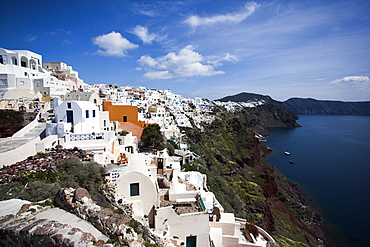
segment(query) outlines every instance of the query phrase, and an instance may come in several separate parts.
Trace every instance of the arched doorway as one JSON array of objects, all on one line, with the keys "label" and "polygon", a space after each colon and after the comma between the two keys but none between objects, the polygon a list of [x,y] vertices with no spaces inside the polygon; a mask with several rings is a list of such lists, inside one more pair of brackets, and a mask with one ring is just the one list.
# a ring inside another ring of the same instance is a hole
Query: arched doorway
[{"label": "arched doorway", "polygon": [[24,56],[22,57],[21,58],[21,67],[29,68],[28,67],[28,59]]}]

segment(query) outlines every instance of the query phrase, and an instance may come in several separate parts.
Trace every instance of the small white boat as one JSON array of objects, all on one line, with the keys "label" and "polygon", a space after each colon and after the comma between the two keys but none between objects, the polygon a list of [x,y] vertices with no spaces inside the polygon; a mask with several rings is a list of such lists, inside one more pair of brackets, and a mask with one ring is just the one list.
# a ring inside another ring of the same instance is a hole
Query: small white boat
[{"label": "small white boat", "polygon": [[290,155],[290,153],[286,151],[283,153],[286,155]]}]

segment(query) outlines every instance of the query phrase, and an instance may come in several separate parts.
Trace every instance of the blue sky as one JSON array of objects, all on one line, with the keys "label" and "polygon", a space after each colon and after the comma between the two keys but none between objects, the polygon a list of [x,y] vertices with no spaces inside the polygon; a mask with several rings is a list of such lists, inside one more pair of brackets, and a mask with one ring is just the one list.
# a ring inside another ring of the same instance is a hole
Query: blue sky
[{"label": "blue sky", "polygon": [[160,89],[169,89],[184,96],[214,99],[243,92],[250,92],[268,95],[278,100],[285,100],[291,97],[309,97],[320,99],[355,101],[370,100],[370,0],[348,0],[270,1],[210,0],[162,1],[108,0],[42,1],[0,0],[1,17],[0,32],[0,47],[7,49],[19,49],[30,50],[42,55],[44,62],[64,62],[73,67],[88,84],[101,83],[137,86]]}]

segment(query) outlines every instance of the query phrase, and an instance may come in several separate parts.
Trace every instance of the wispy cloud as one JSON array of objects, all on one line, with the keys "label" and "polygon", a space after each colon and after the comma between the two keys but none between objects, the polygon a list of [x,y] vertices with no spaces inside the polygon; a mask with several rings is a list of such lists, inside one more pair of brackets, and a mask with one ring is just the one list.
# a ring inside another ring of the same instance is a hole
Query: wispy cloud
[{"label": "wispy cloud", "polygon": [[259,6],[256,2],[248,2],[240,11],[232,13],[230,13],[222,15],[216,15],[209,17],[202,17],[195,15],[188,17],[183,23],[187,24],[194,29],[200,26],[211,26],[216,24],[229,23],[239,23],[254,13]]},{"label": "wispy cloud", "polygon": [[36,35],[30,35],[32,34],[28,35],[25,39],[25,41],[30,42],[34,41],[38,38],[37,37]]},{"label": "wispy cloud", "polygon": [[99,36],[92,39],[94,44],[99,46],[101,49],[98,50],[97,53],[104,56],[110,56],[123,57],[127,55],[127,50],[135,49],[139,47],[137,44],[132,43],[125,38],[118,32],[112,31],[111,33],[107,34],[103,34]]},{"label": "wispy cloud", "polygon": [[214,56],[208,57],[207,63],[212,64],[216,67],[221,66],[222,66],[224,61],[234,63],[238,62],[239,60],[238,56],[234,55],[229,54],[231,53],[226,53],[224,57]]},{"label": "wispy cloud", "polygon": [[67,39],[64,39],[62,43],[65,44],[69,45],[70,44],[72,43],[71,40]]},{"label": "wispy cloud", "polygon": [[141,66],[145,66],[151,69],[155,69],[155,71],[149,71],[143,76],[148,79],[168,79],[176,77],[208,76],[220,74],[224,74],[224,71],[215,71],[213,65],[207,64],[202,63],[204,59],[202,55],[194,51],[194,46],[188,45],[177,53],[171,52],[164,56],[156,58],[153,58],[147,55],[141,57],[138,61]]},{"label": "wispy cloud", "polygon": [[158,17],[158,16],[162,17],[172,13],[178,13],[188,6],[191,6],[193,1],[188,0],[186,1],[148,1],[136,2],[132,3],[132,5],[133,11],[141,15],[143,15],[151,17]]},{"label": "wispy cloud", "polygon": [[158,35],[153,33],[149,33],[148,28],[138,25],[132,30],[132,33],[139,37],[142,40],[144,44],[150,44],[154,41],[157,40],[161,40],[162,38]]},{"label": "wispy cloud", "polygon": [[370,78],[367,76],[348,76],[340,79],[337,79],[330,82],[330,84],[335,84],[333,85],[340,84],[349,84],[363,90],[367,90],[370,91]]}]

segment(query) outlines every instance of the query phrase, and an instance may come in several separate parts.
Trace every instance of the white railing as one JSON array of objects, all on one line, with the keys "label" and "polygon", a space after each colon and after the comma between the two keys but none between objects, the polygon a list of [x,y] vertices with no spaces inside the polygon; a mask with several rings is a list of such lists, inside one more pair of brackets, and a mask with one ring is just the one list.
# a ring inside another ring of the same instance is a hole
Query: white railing
[{"label": "white railing", "polygon": [[104,133],[91,133],[87,134],[70,134],[70,141],[79,141],[96,140],[103,140],[104,138]]}]

